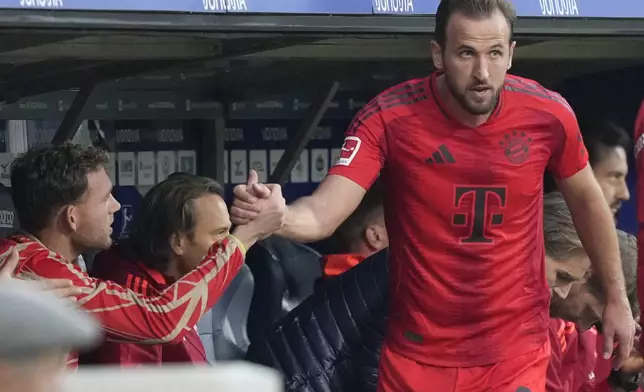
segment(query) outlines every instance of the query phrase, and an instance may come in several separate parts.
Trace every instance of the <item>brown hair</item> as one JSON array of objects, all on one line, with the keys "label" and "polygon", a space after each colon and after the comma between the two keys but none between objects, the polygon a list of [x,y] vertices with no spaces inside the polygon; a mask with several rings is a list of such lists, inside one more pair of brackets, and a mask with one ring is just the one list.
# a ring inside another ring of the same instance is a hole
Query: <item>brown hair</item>
[{"label": "brown hair", "polygon": [[438,7],[435,18],[435,37],[440,46],[445,47],[446,39],[447,26],[453,14],[460,13],[471,18],[479,18],[488,17],[499,10],[504,16],[510,28],[510,41],[512,38],[516,16],[516,12],[513,5],[508,0],[442,0]]},{"label": "brown hair", "polygon": [[108,154],[99,148],[91,147],[86,148],[81,145],[67,142],[59,145],[35,149],[31,149],[13,161],[11,168],[11,185],[12,199],[16,209],[21,227],[31,233],[36,233],[46,228],[62,207],[78,202],[88,190],[88,174],[105,168],[109,162]]},{"label": "brown hair", "polygon": [[[637,259],[638,249],[637,238],[631,234],[618,230],[617,233],[619,244],[621,264],[625,280],[626,291],[630,306],[634,317],[639,315],[639,306],[637,292]],[[603,289],[599,278],[596,274],[592,274],[587,283],[589,291],[600,298],[604,298]]]},{"label": "brown hair", "polygon": [[557,192],[554,192],[544,195],[543,206],[544,220],[544,238],[546,254],[556,260],[566,260],[575,255],[585,253],[582,243],[577,234],[570,211],[561,193]]}]

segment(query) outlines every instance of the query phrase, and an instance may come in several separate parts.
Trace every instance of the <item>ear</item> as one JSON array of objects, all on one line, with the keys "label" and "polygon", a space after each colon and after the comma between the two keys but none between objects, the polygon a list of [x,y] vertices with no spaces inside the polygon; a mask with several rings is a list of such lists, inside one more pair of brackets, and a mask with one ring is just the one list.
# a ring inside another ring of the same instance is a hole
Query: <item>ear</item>
[{"label": "ear", "polygon": [[178,256],[182,256],[185,252],[185,236],[176,233],[171,236],[170,241],[170,246],[174,253]]},{"label": "ear", "polygon": [[513,58],[516,45],[516,41],[512,41],[509,47],[509,58],[508,65],[507,69],[510,70],[512,66]]},{"label": "ear", "polygon": [[443,52],[441,47],[438,43],[437,41],[433,40],[431,42],[431,46],[432,58],[434,66],[437,70],[443,70]]},{"label": "ear", "polygon": [[69,228],[72,231],[77,231],[79,227],[80,222],[79,211],[74,205],[70,205],[63,207],[59,215],[59,217],[63,219],[65,226]]},{"label": "ear", "polygon": [[379,224],[372,224],[367,227],[365,231],[365,239],[368,245],[371,250],[376,251],[384,248],[388,246],[388,239],[386,229],[385,227]]}]

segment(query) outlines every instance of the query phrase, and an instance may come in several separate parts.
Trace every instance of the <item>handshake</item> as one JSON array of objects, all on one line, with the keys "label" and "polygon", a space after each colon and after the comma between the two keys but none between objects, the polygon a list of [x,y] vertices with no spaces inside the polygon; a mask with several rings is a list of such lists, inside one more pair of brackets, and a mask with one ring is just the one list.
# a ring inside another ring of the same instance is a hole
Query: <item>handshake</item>
[{"label": "handshake", "polygon": [[257,241],[266,238],[283,227],[286,211],[286,202],[281,192],[281,186],[277,184],[259,184],[257,171],[250,170],[247,184],[237,185],[234,189],[234,200],[230,212],[232,224],[238,225],[234,233],[248,248]]}]

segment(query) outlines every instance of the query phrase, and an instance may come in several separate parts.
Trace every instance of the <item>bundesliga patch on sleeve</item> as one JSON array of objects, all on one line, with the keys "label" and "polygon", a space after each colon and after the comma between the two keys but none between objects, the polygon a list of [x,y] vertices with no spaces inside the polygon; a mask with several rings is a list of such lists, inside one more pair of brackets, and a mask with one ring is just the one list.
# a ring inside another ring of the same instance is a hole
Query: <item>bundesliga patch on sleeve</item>
[{"label": "bundesliga patch on sleeve", "polygon": [[336,163],[338,165],[349,166],[357,154],[359,150],[361,145],[361,141],[358,137],[354,136],[347,136],[345,139],[341,149],[341,153]]}]

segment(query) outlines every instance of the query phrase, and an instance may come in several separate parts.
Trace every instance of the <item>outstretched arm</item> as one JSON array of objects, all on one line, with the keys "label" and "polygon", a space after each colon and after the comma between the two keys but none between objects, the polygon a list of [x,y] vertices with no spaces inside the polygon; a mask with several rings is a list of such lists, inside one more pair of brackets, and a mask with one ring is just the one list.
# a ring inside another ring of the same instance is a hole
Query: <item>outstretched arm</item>
[{"label": "outstretched arm", "polygon": [[97,318],[108,335],[113,340],[152,344],[180,342],[186,331],[186,327],[195,325],[202,315],[214,305],[240,269],[244,259],[243,245],[234,237],[230,236],[212,246],[206,257],[197,268],[177,281],[167,289],[152,296],[144,296],[110,281],[104,281],[92,278],[76,266],[66,261],[40,244],[32,241],[18,244],[17,248],[21,257],[21,276],[30,279],[67,279],[82,292],[77,297],[77,304]]},{"label": "outstretched arm", "polygon": [[[374,109],[378,103],[377,98],[356,115],[346,134],[340,157],[328,175],[311,196],[302,198],[287,206],[284,226],[276,234],[303,242],[313,242],[330,236],[337,228],[358,206],[366,192],[377,178],[386,161],[387,147],[385,134],[386,124],[382,112]],[[251,171],[248,184],[236,186],[234,190],[235,199],[231,211],[231,219],[236,224],[244,224],[253,220],[262,209],[264,203],[263,199],[270,193],[266,186],[257,183],[257,174]]]}]

